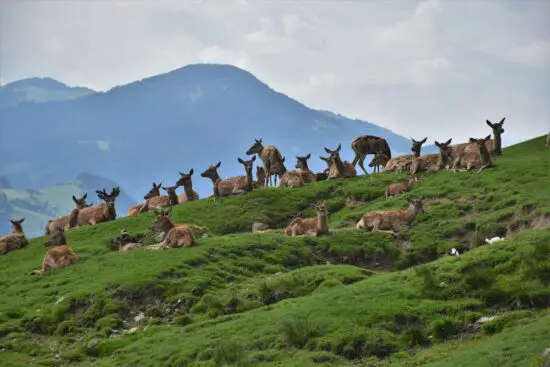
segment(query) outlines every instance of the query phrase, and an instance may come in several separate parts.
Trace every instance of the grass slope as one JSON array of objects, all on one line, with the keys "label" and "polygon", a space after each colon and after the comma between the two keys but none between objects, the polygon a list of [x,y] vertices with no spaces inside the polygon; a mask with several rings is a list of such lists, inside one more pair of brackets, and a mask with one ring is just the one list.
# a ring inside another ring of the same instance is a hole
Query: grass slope
[{"label": "grass slope", "polygon": [[[410,195],[424,195],[426,212],[396,239],[383,234],[358,232],[353,226],[366,210],[406,207],[404,197],[383,200],[384,185],[406,177],[397,173],[318,183],[294,190],[267,188],[217,202],[202,200],[173,207],[174,221],[207,226],[211,233],[198,239],[196,248],[151,252],[140,249],[126,253],[113,252],[107,246],[108,240],[122,229],[145,234],[154,216],[150,213],[67,232],[68,242],[83,260],[69,268],[56,270],[42,277],[32,277],[25,274],[41,265],[44,237],[33,240],[27,248],[0,257],[0,359],[5,366],[51,365],[114,366],[225,366],[349,366],[353,365],[376,366],[521,366],[542,365],[542,354],[550,337],[550,198],[547,187],[550,176],[550,150],[544,148],[543,136],[505,149],[495,167],[480,174],[444,172],[423,176]],[[287,238],[280,233],[250,234],[251,221],[260,220],[281,229],[287,224],[286,214],[314,215],[308,204],[324,198],[329,206],[331,234],[317,238]],[[507,240],[485,246],[485,237],[509,235]],[[482,316],[497,315],[495,319],[474,328],[473,323]],[[461,257],[441,256],[454,247],[461,251]]]}]

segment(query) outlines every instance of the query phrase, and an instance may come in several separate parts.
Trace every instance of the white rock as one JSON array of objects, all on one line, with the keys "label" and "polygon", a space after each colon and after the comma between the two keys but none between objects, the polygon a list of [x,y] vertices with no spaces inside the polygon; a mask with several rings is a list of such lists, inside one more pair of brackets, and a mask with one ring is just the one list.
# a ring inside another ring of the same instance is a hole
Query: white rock
[{"label": "white rock", "polygon": [[58,299],[55,303],[55,304],[59,304],[61,302],[66,298],[62,297]]},{"label": "white rock", "polygon": [[145,316],[143,312],[141,312],[136,316],[134,317],[134,321],[137,322],[138,322],[143,319],[145,318]]},{"label": "white rock", "polygon": [[495,242],[504,240],[506,238],[502,238],[497,236],[498,237],[494,237],[490,239],[487,239],[486,237],[485,241],[487,244],[491,244]]},{"label": "white rock", "polygon": [[482,317],[476,321],[476,323],[483,324],[483,323],[491,321],[496,318],[496,316],[492,316],[490,317]]}]

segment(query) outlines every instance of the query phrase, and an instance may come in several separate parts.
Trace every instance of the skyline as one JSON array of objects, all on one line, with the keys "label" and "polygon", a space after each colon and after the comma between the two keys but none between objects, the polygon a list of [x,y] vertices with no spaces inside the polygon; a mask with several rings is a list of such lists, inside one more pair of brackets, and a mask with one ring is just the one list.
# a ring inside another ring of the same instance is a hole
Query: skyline
[{"label": "skyline", "polygon": [[100,92],[195,63],[217,63],[234,65],[250,72],[272,88],[314,109],[320,109],[375,123],[407,137],[428,136],[430,140],[453,136],[453,143],[487,135],[486,119],[496,122],[506,116],[503,144],[508,145],[548,132],[550,124],[550,25],[545,21],[550,5],[544,1],[426,1],[347,2],[337,3],[333,1],[269,2],[231,1],[161,2],[5,2],[0,5],[2,30],[0,74],[2,85],[29,77],[50,77],[72,86],[86,86]]}]

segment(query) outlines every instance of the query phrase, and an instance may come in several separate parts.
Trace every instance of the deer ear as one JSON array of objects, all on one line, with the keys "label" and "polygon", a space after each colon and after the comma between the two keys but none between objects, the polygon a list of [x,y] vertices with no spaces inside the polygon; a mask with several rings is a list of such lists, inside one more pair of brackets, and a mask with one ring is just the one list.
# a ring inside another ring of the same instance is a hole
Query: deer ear
[{"label": "deer ear", "polygon": [[256,157],[256,155],[254,155],[251,160],[253,163],[255,161]]},{"label": "deer ear", "polygon": [[20,223],[24,222],[25,218],[24,216],[23,218],[19,220],[19,224]]},{"label": "deer ear", "polygon": [[336,150],[338,153],[341,149],[341,143],[340,143],[337,148]]},{"label": "deer ear", "polygon": [[72,194],[72,199],[76,204],[78,202],[75,196],[73,195]]},{"label": "deer ear", "polygon": [[221,165],[222,161],[220,161],[214,166],[217,168],[219,168]]},{"label": "deer ear", "polygon": [[242,164],[244,164],[244,161],[240,158],[238,158],[238,162]]},{"label": "deer ear", "polygon": [[15,221],[10,219],[10,222],[15,225]]},{"label": "deer ear", "polygon": [[310,159],[311,155],[310,153],[306,155],[306,159]]},{"label": "deer ear", "polygon": [[164,187],[162,188],[164,191],[168,191],[168,189]]},{"label": "deer ear", "polygon": [[492,135],[487,135],[489,136],[486,136],[484,140],[486,141],[490,140],[491,136]]},{"label": "deer ear", "polygon": [[469,140],[470,143],[475,143],[476,141],[476,139],[470,137]]},{"label": "deer ear", "polygon": [[445,141],[445,145],[449,145],[452,141],[452,138],[450,138],[446,143]]},{"label": "deer ear", "polygon": [[86,200],[87,198],[87,192],[82,196],[82,200]]},{"label": "deer ear", "polygon": [[331,154],[331,152],[328,148],[324,147],[324,150],[329,154]]},{"label": "deer ear", "polygon": [[436,141],[434,141],[435,145],[439,147],[441,147],[440,143],[439,143]]},{"label": "deer ear", "polygon": [[427,137],[426,137],[421,141],[419,142],[422,144],[423,144],[427,141]]},{"label": "deer ear", "polygon": [[488,120],[486,120],[486,124],[490,127],[492,128],[495,126]]},{"label": "deer ear", "polygon": [[506,118],[507,117],[503,117],[501,121],[500,120],[499,124],[503,124]]},{"label": "deer ear", "polygon": [[193,175],[194,171],[193,169],[194,168],[190,169],[189,174],[190,176]]},{"label": "deer ear", "polygon": [[284,164],[286,157],[283,156],[281,160],[282,164],[283,162]]}]

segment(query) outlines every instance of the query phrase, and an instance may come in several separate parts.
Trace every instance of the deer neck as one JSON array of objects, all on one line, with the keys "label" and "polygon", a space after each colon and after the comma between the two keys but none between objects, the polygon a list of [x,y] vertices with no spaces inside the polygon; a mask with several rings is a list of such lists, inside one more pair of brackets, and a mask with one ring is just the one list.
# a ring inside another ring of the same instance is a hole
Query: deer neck
[{"label": "deer neck", "polygon": [[168,193],[168,195],[169,205],[173,206],[178,204],[178,198],[175,192],[176,191]]},{"label": "deer neck", "polygon": [[481,164],[485,164],[489,162],[491,159],[490,153],[489,152],[485,143],[481,146],[479,148],[480,160]]},{"label": "deer neck", "polygon": [[252,188],[253,179],[252,170],[246,170],[246,190],[248,191],[252,191],[253,186]]},{"label": "deer neck", "polygon": [[194,192],[193,187],[191,182],[184,184],[184,191],[186,196],[188,200],[191,200],[193,197],[194,199]]},{"label": "deer neck", "polygon": [[214,185],[218,180],[222,180],[221,179],[218,173],[217,172],[216,170],[212,175],[208,176],[208,178],[210,178]]},{"label": "deer neck", "polygon": [[19,226],[14,226],[13,231],[12,229],[12,234],[23,235],[24,235],[24,233],[21,227]]},{"label": "deer neck", "polygon": [[111,220],[117,219],[116,218],[116,210],[114,206],[112,207],[111,207],[106,204],[105,203],[104,210],[104,215],[106,219]]},{"label": "deer neck", "polygon": [[324,233],[328,232],[328,216],[326,212],[318,212],[317,215],[317,229],[319,233]]},{"label": "deer neck", "polygon": [[418,213],[414,206],[411,204],[406,210],[405,212],[409,223],[413,221],[417,214]]},{"label": "deer neck", "polygon": [[496,153],[500,153],[501,151],[501,136],[500,132],[498,133],[493,132],[494,138],[494,145],[493,149]]},{"label": "deer neck", "polygon": [[343,163],[340,157],[339,156],[334,159],[334,163],[340,175],[344,175],[345,173],[345,168]]}]

